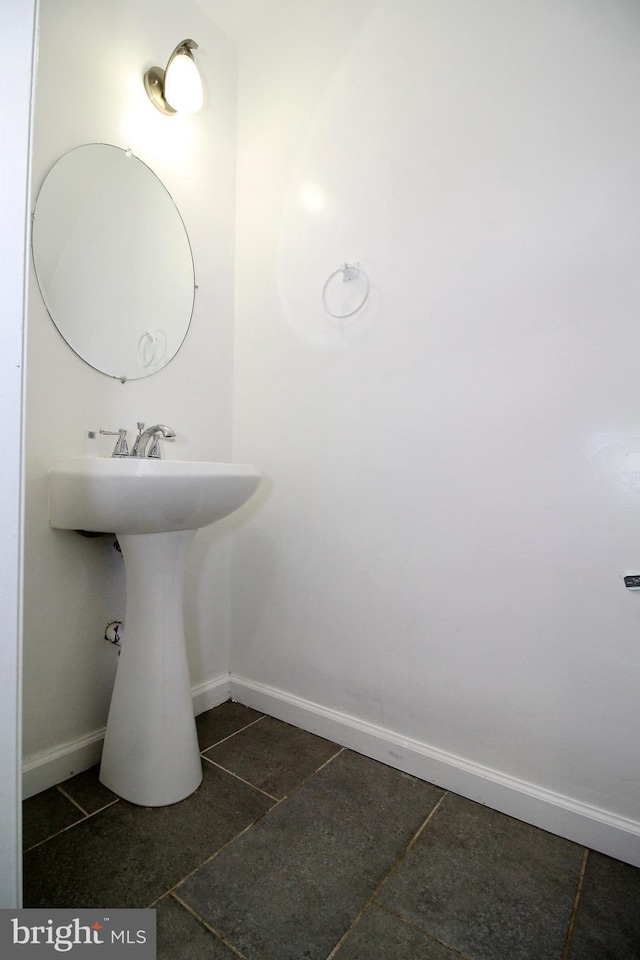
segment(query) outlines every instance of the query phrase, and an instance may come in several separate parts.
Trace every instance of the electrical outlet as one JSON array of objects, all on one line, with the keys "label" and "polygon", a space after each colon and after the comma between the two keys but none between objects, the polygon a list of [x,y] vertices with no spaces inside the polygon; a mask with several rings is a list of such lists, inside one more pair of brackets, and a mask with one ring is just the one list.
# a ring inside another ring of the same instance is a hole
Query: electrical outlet
[{"label": "electrical outlet", "polygon": [[626,589],[635,590],[640,590],[640,574],[633,574],[624,576],[624,581]]}]

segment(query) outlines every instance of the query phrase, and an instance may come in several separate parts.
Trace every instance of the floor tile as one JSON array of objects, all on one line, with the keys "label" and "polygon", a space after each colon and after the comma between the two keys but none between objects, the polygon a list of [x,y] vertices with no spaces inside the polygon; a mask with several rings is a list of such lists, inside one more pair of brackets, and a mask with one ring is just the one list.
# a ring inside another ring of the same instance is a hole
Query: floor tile
[{"label": "floor tile", "polygon": [[95,766],[63,782],[60,786],[87,814],[91,814],[118,800],[116,795],[99,781],[100,765]]},{"label": "floor tile", "polygon": [[364,916],[347,938],[335,955],[335,960],[461,960],[461,955],[451,950],[397,917],[375,905],[366,911]]},{"label": "floor tile", "polygon": [[22,802],[22,812],[23,846],[25,850],[82,819],[84,814],[54,786],[42,792]]},{"label": "floor tile", "polygon": [[569,952],[569,960],[637,960],[640,956],[640,869],[610,858],[595,852],[590,851]]},{"label": "floor tile", "polygon": [[203,782],[194,794],[180,803],[165,807],[145,808],[121,800],[29,852],[24,856],[24,907],[145,907],[163,894],[243,829],[266,812],[271,803],[264,795],[206,763]]},{"label": "floor tile", "polygon": [[449,945],[478,960],[558,960],[562,953],[583,857],[582,847],[457,796],[448,795],[406,858],[381,892],[379,902]]},{"label": "floor tile", "polygon": [[437,788],[346,750],[305,783],[298,791],[278,805],[260,822],[192,876],[175,893],[250,960],[323,960],[343,935],[443,793]]},{"label": "floor tile", "polygon": [[230,700],[218,706],[199,715],[196,720],[200,750],[203,751],[263,716],[257,711],[236,702]]},{"label": "floor tile", "polygon": [[170,895],[165,897],[156,905],[157,915],[157,960],[237,960],[237,955],[231,952],[214,934],[209,931],[190,913]]},{"label": "floor tile", "polygon": [[205,752],[204,756],[212,760],[278,799],[285,797],[340,749],[338,745],[271,717],[265,717],[257,723],[238,733],[233,737]]}]

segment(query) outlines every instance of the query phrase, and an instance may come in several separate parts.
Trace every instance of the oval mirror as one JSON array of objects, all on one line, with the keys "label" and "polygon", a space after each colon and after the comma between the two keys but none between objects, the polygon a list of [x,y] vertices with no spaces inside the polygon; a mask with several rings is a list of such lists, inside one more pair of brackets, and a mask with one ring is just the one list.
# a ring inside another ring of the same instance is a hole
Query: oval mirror
[{"label": "oval mirror", "polygon": [[147,377],[163,368],[177,353],[187,333],[193,310],[195,285],[193,260],[187,232],[173,199],[157,176],[129,151],[107,144],[86,144],[66,153],[47,174],[37,198],[33,220],[32,251],[38,284],[50,316],[68,345],[85,361],[100,372],[123,380]]}]

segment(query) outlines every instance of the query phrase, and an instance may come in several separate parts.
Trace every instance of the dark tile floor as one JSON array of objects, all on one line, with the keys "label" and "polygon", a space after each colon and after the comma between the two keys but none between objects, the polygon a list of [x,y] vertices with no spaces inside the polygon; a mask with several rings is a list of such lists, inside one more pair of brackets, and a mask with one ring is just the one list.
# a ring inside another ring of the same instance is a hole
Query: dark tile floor
[{"label": "dark tile floor", "polygon": [[154,907],[158,914],[158,960],[529,960],[640,960],[640,871],[464,799],[230,701],[197,718],[205,779],[195,794],[170,808],[141,808],[118,799],[98,782],[97,767],[24,802],[24,905],[28,907]]}]

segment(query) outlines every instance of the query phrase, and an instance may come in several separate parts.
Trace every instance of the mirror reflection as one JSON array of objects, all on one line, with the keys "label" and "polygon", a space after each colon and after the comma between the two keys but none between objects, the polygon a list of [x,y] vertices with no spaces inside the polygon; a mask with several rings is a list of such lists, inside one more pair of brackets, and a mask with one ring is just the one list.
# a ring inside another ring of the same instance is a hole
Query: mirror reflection
[{"label": "mirror reflection", "polygon": [[101,373],[124,380],[143,378],[160,370],[176,355],[187,333],[193,309],[195,285],[192,254],[186,229],[173,199],[157,176],[129,151],[108,144],[87,144],[70,151],[55,164],[42,184],[35,207],[32,238],[33,257],[38,283],[48,312],[67,343],[84,360]]}]

